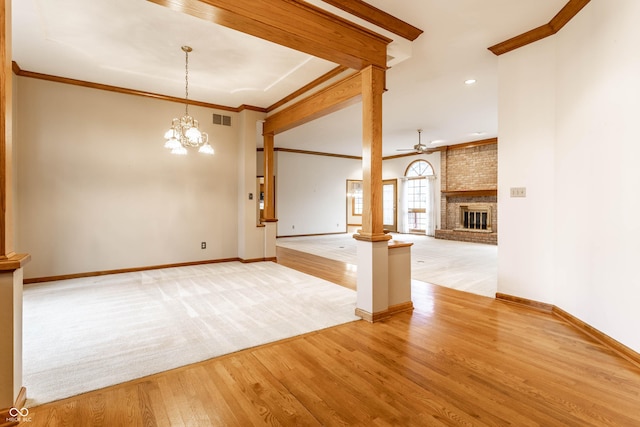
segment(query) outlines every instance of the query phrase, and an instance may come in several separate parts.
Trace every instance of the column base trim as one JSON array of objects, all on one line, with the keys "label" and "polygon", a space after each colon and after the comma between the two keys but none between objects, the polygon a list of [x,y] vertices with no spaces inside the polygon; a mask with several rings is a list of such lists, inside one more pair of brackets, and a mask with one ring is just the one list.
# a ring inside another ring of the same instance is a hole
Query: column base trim
[{"label": "column base trim", "polygon": [[[10,413],[11,409],[14,408],[21,410],[25,407],[26,401],[26,387],[21,387],[20,391],[12,408],[8,408],[0,410],[0,427],[4,427],[17,426],[20,424],[18,416],[15,416]],[[14,421],[10,420],[17,419]]]},{"label": "column base trim", "polygon": [[408,302],[397,304],[389,307],[385,310],[373,313],[371,313],[365,310],[358,308],[355,309],[355,315],[360,317],[365,320],[371,323],[374,323],[385,320],[399,313],[413,311],[414,307],[412,301],[408,301]]},{"label": "column base trim", "polygon": [[362,241],[372,242],[387,241],[392,239],[392,236],[391,236],[387,234],[369,234],[357,233],[353,235],[354,239]]}]

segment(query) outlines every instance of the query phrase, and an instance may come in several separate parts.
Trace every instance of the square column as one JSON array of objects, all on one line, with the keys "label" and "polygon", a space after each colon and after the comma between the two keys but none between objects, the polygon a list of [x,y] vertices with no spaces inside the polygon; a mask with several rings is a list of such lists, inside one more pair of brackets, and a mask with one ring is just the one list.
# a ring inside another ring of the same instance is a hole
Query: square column
[{"label": "square column", "polygon": [[389,304],[388,295],[388,240],[376,241],[357,240],[357,301],[355,314],[370,322],[374,322],[382,319],[388,317],[388,308]]}]

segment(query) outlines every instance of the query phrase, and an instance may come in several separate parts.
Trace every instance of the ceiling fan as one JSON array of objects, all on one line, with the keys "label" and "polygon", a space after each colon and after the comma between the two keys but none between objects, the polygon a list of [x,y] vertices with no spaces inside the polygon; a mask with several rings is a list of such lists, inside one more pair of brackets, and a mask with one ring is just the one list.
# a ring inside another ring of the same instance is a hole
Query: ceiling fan
[{"label": "ceiling fan", "polygon": [[418,135],[418,144],[414,145],[413,148],[399,149],[395,150],[398,151],[414,151],[419,154],[420,154],[424,153],[427,149],[427,145],[421,143],[421,135],[422,129],[417,129]]}]

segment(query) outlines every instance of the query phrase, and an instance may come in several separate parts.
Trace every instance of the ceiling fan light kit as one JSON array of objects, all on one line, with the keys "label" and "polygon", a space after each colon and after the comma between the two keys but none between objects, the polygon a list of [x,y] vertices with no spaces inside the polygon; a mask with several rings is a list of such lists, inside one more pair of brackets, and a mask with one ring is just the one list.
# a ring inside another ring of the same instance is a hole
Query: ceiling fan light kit
[{"label": "ceiling fan light kit", "polygon": [[414,145],[413,148],[401,149],[396,150],[399,151],[414,151],[418,154],[422,154],[427,150],[427,146],[426,145],[421,143],[421,137],[422,129],[417,129],[418,135],[418,144]]}]

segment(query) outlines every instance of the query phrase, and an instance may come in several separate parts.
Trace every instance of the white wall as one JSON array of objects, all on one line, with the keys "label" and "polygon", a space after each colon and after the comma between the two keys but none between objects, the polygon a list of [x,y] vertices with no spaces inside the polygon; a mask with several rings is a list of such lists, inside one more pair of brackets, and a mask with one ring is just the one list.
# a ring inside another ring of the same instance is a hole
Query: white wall
[{"label": "white wall", "polygon": [[[498,235],[498,274],[499,292],[549,303],[554,303],[554,280],[553,276],[554,260],[554,175],[555,111],[555,81],[556,59],[554,38],[548,38],[500,57],[499,66],[499,131],[498,154],[498,214],[500,231]],[[526,187],[526,198],[510,198],[511,187]]]},{"label": "white wall", "polygon": [[[640,351],[640,335],[636,332],[640,319],[640,287],[636,265],[640,257],[640,226],[632,213],[640,211],[638,187],[640,176],[637,160],[640,156],[637,125],[640,108],[640,55],[636,52],[640,39],[640,28],[636,22],[640,12],[640,3],[636,0],[593,0],[564,28],[554,37],[520,49],[500,57],[500,85],[499,186],[500,190],[499,291],[552,303],[636,351]],[[510,186],[527,186],[527,199],[509,199],[506,194]],[[543,205],[553,212],[537,219]],[[525,226],[519,222],[523,219],[536,219]]]},{"label": "white wall", "polygon": [[[190,112],[209,134],[216,154],[210,157],[189,153],[187,157],[172,156],[163,146],[163,134],[173,118],[184,113],[182,104],[20,77],[18,81],[17,141],[18,171],[17,211],[20,218],[16,230],[16,251],[32,254],[32,260],[25,268],[25,278],[50,276],[203,260],[237,257],[237,132],[236,127],[216,126],[211,123],[212,109],[191,106]],[[200,249],[201,241],[207,241],[207,250]]]},{"label": "white wall", "polygon": [[347,232],[346,217],[346,179],[362,179],[362,164],[360,160],[276,151],[275,156],[277,160],[276,181],[276,198],[277,236],[284,236]]},{"label": "white wall", "polygon": [[[362,180],[362,164],[360,160],[277,151],[276,204],[278,223],[278,236],[286,236],[346,232],[346,179]],[[383,161],[383,179],[396,179],[403,176],[408,165],[415,160],[422,159],[429,161],[438,177],[436,184],[436,201],[440,199],[440,152],[428,155],[405,157]],[[439,228],[439,203],[436,204],[438,223]]]}]

